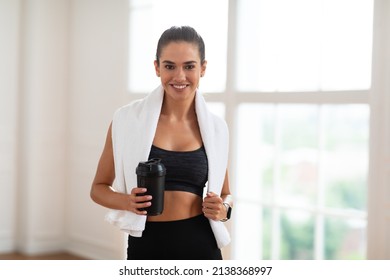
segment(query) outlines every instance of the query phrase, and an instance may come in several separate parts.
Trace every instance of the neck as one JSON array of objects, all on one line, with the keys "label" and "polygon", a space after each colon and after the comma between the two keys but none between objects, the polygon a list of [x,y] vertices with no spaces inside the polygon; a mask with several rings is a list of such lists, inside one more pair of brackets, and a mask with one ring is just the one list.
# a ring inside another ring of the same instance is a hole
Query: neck
[{"label": "neck", "polygon": [[191,100],[185,100],[177,101],[167,98],[164,95],[164,98],[162,106],[161,114],[173,121],[177,121],[190,120],[196,118],[195,107],[195,98]]}]

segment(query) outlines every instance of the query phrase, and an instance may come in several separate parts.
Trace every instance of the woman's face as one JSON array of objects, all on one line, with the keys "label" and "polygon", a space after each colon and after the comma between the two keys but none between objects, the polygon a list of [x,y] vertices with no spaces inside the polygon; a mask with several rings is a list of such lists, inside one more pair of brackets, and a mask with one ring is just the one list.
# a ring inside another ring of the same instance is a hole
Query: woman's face
[{"label": "woman's face", "polygon": [[200,77],[204,75],[206,67],[206,61],[201,65],[200,57],[197,45],[187,42],[181,41],[179,42],[171,42],[162,49],[160,56],[160,64],[158,65],[157,61],[154,61],[156,73],[160,78],[166,94],[170,97],[177,101],[183,100],[192,99],[199,84]]}]

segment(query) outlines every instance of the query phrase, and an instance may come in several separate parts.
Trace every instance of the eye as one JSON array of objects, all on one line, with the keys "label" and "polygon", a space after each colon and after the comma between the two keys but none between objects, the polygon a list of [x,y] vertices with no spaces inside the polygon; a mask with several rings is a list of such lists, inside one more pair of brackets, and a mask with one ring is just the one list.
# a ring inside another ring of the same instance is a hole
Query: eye
[{"label": "eye", "polygon": [[169,64],[167,64],[163,67],[165,67],[165,69],[169,70],[173,70],[174,68],[174,66]]},{"label": "eye", "polygon": [[195,65],[191,64],[187,65],[185,67],[186,70],[191,70],[195,68]]}]

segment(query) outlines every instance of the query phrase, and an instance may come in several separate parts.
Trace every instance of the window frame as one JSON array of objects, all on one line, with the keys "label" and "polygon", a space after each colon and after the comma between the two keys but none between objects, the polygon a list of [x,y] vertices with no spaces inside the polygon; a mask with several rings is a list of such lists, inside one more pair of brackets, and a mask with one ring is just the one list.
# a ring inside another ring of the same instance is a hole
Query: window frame
[{"label": "window frame", "polygon": [[[231,139],[230,150],[230,158],[229,169],[234,172],[230,172],[233,194],[234,188],[239,186],[234,170],[237,170],[237,150],[238,140],[236,135],[238,130],[237,123],[237,109],[239,105],[243,103],[264,104],[303,104],[326,105],[347,104],[363,104],[368,105],[370,111],[370,89],[365,90],[331,91],[280,92],[245,92],[237,90],[235,69],[237,69],[236,57],[237,49],[238,5],[236,0],[229,0],[228,29],[228,44],[226,81],[227,81],[225,92],[207,96],[208,101],[225,103],[225,117],[230,130]],[[281,232],[276,219],[280,219],[280,209],[303,210],[314,215],[315,222],[314,237],[314,259],[319,260],[324,259],[324,217],[328,215],[336,217],[363,219],[367,221],[367,211],[358,211],[354,212],[334,210],[329,210],[316,208],[276,205],[270,206],[277,211],[272,215],[273,233],[277,235]],[[271,259],[279,259],[280,255],[280,243],[273,235],[271,249]],[[230,229],[233,234],[232,242],[234,247],[235,240],[234,235],[236,229],[233,222]],[[234,248],[230,253],[234,259]],[[263,208],[264,204],[259,207]]]},{"label": "window frame", "polygon": [[[233,194],[235,189],[239,186],[234,170],[237,170],[237,149],[238,141],[237,137],[238,125],[238,108],[242,103],[265,104],[308,104],[321,105],[366,104],[371,111],[370,103],[372,94],[371,89],[364,90],[334,91],[315,91],[293,92],[257,92],[239,91],[236,86],[237,52],[238,5],[237,0],[228,0],[228,20],[227,51],[226,86],[223,92],[209,94],[205,97],[208,102],[222,103],[225,108],[225,119],[228,125],[230,132],[230,137],[229,164],[231,187]],[[282,209],[304,210],[315,215],[314,259],[320,260],[324,258],[324,230],[324,216],[329,215],[337,217],[354,218],[367,220],[368,210],[363,213],[358,211],[354,213],[334,210],[335,211],[322,210],[306,207],[301,207],[277,205],[270,205],[279,212]],[[235,228],[233,218],[232,222],[226,223],[232,235],[232,240],[233,246],[224,249],[224,253],[229,257],[234,258]],[[272,247],[272,259],[279,259],[279,245],[273,241]],[[126,98],[130,101],[144,97],[145,93],[129,93]],[[371,159],[370,146],[368,151],[370,158],[370,166],[372,161]],[[272,219],[278,219],[278,215],[276,213]],[[368,222],[366,230],[369,231],[370,224]],[[279,229],[275,227],[276,233]],[[367,244],[371,241],[367,239]],[[277,224],[274,220],[273,225]],[[368,254],[366,251],[366,258]]]}]

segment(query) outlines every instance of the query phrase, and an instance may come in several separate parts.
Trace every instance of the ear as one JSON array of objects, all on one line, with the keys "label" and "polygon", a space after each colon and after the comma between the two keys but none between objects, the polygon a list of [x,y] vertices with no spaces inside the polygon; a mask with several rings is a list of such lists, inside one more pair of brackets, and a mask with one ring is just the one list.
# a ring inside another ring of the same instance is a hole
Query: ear
[{"label": "ear", "polygon": [[203,77],[205,74],[207,63],[207,62],[205,59],[201,66],[201,72],[200,76]]},{"label": "ear", "polygon": [[154,64],[157,77],[160,77],[160,68],[156,59],[154,62]]}]

